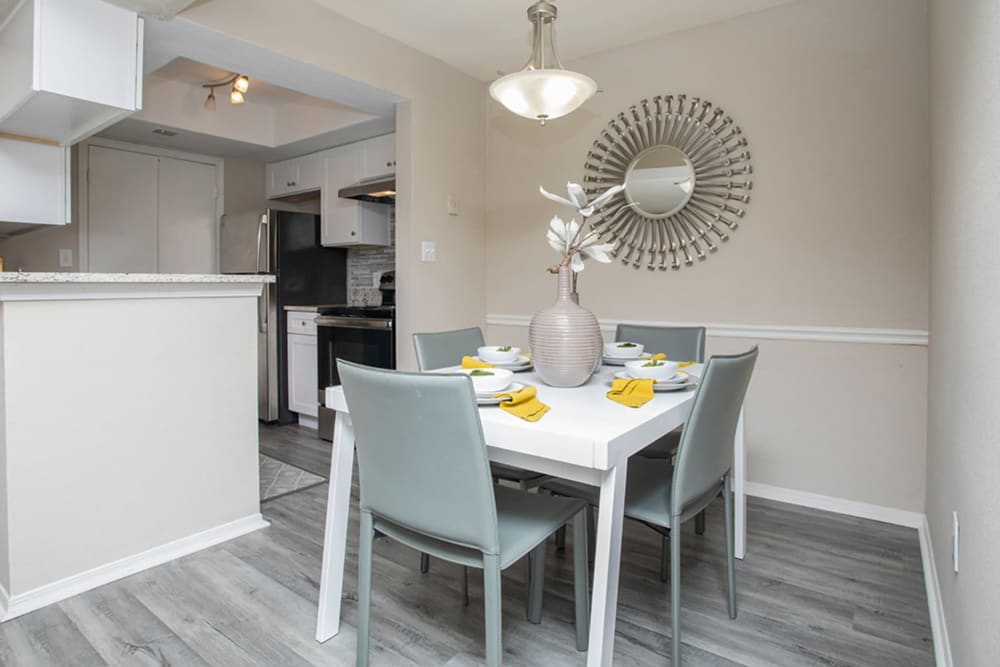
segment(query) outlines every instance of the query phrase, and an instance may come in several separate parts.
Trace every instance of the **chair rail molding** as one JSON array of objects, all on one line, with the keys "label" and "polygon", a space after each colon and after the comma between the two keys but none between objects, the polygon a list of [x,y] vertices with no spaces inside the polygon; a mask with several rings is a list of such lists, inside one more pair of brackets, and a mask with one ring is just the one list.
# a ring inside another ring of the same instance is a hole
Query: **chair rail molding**
[{"label": "chair rail molding", "polygon": [[[650,326],[705,326],[709,337],[716,337],[839,343],[927,346],[929,335],[927,330],[913,329],[861,328],[826,326],[742,324],[734,323],[700,323],[665,321],[621,320],[598,319],[602,332],[613,335],[618,324]],[[526,315],[487,314],[487,325],[494,326],[528,327],[531,317]]]}]

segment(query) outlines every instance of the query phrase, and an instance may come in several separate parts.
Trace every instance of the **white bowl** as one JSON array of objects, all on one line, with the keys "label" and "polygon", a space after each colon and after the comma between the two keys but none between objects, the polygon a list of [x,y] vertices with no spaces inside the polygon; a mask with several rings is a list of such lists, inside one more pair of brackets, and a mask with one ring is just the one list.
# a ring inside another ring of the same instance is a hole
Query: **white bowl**
[{"label": "white bowl", "polygon": [[679,366],[677,362],[667,361],[663,360],[655,361],[648,359],[641,359],[639,360],[629,361],[625,364],[627,372],[634,378],[651,378],[655,380],[666,380],[674,376],[677,372]]},{"label": "white bowl", "polygon": [[488,363],[500,364],[507,363],[515,363],[519,358],[520,352],[520,348],[511,346],[485,346],[478,348],[478,355],[481,360]]},{"label": "white bowl", "polygon": [[623,358],[637,358],[643,353],[644,345],[625,341],[617,341],[610,343],[604,343],[604,355],[608,357]]},{"label": "white bowl", "polygon": [[512,383],[513,373],[508,370],[500,368],[486,368],[482,369],[464,369],[460,372],[470,376],[473,383],[474,389],[477,394],[488,394],[500,392],[508,388]]}]

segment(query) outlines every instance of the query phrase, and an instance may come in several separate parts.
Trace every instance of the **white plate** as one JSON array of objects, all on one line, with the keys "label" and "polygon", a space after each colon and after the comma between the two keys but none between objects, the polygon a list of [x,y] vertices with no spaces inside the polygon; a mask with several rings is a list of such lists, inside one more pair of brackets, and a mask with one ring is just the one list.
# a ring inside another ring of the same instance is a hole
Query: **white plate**
[{"label": "white plate", "polygon": [[496,393],[502,393],[515,392],[524,389],[525,385],[514,381],[509,387],[504,390],[484,395],[476,395],[477,404],[483,406],[499,405],[503,400],[494,397]]},{"label": "white plate", "polygon": [[[662,381],[654,382],[653,388],[655,392],[667,392],[676,391],[696,386],[698,383],[696,378],[683,371],[679,371],[676,375],[668,381]],[[637,379],[632,377],[625,371],[620,371],[613,376],[618,379]]]},{"label": "white plate", "polygon": [[637,357],[610,357],[606,355],[602,357],[602,364],[609,365],[624,366],[626,362],[649,358],[652,355],[641,355]]},{"label": "white plate", "polygon": [[[524,355],[520,355],[519,359],[515,362],[509,363],[496,363],[492,366],[509,370],[513,372],[521,372],[530,369],[532,365],[531,359]],[[477,356],[473,357],[473,358],[479,361],[484,361]]]}]

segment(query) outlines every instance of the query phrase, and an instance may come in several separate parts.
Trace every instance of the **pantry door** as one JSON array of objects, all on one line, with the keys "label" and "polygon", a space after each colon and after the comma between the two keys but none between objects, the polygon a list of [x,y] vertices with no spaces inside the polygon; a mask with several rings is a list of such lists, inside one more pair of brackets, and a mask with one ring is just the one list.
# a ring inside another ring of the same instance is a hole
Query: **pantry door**
[{"label": "pantry door", "polygon": [[216,165],[162,157],[159,160],[158,185],[158,271],[162,273],[188,273],[209,274],[218,272],[218,248],[216,210]]}]

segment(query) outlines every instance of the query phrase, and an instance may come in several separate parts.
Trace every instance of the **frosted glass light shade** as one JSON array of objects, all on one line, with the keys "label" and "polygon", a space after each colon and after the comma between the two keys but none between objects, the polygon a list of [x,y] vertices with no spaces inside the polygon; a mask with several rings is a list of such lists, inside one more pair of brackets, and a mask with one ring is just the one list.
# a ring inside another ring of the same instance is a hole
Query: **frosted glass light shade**
[{"label": "frosted glass light shade", "polygon": [[567,115],[575,110],[596,93],[597,85],[595,81],[586,75],[564,69],[527,69],[498,78],[490,87],[490,95],[510,111],[522,117],[544,121]]}]

